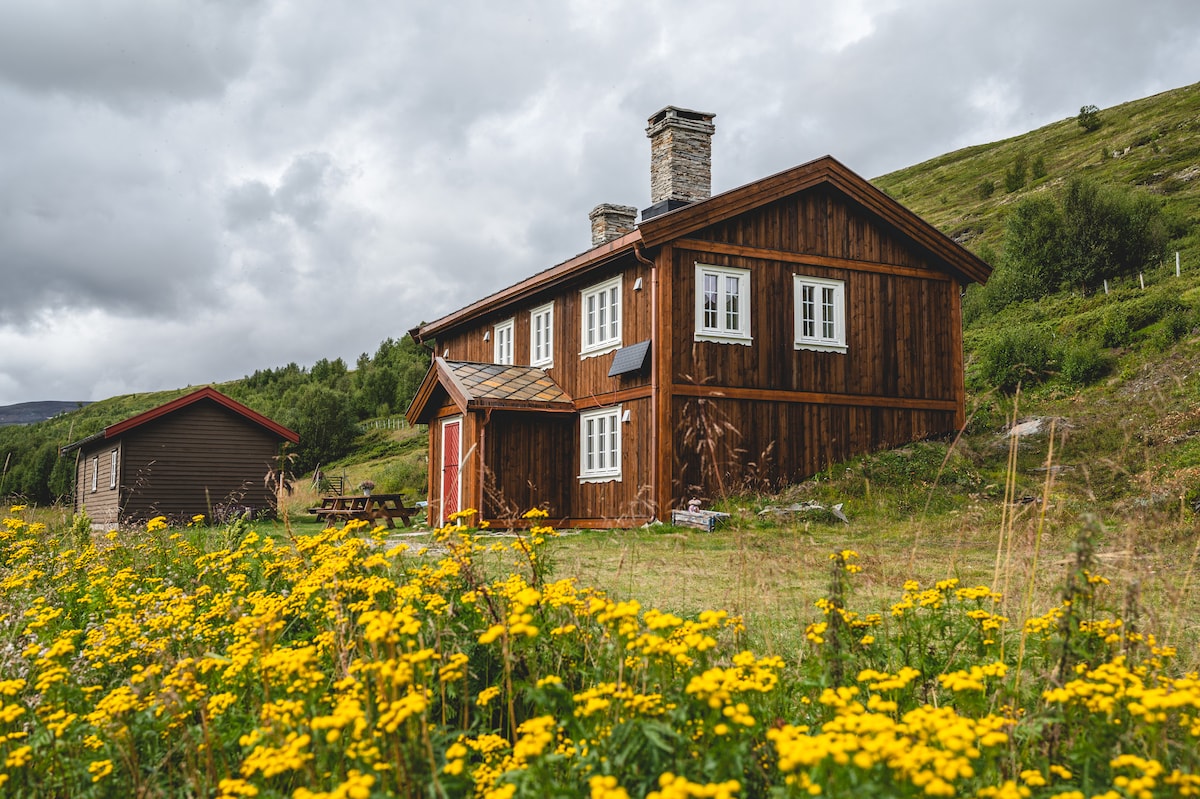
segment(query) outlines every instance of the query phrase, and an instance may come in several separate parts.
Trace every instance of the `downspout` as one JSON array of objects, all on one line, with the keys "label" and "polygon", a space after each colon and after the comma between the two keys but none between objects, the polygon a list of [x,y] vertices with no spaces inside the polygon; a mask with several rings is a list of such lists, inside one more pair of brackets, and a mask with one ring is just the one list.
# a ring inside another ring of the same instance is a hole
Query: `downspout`
[{"label": "downspout", "polygon": [[651,396],[651,422],[650,443],[652,455],[650,460],[653,471],[651,481],[653,486],[654,506],[656,520],[661,511],[658,507],[659,486],[658,482],[660,474],[658,460],[660,456],[659,447],[659,378],[658,361],[661,342],[654,341],[658,330],[658,301],[659,291],[657,261],[645,258],[641,241],[634,241],[633,252],[636,258],[642,264],[650,267],[651,277]]}]

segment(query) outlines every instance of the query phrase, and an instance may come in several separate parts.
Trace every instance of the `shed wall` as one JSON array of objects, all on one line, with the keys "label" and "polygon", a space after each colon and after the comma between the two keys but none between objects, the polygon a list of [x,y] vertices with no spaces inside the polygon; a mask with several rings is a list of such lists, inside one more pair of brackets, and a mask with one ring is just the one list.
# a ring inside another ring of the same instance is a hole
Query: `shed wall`
[{"label": "shed wall", "polygon": [[274,435],[211,402],[201,401],[138,427],[122,437],[125,460],[122,521],[140,520],[154,516],[189,517],[198,514],[210,516],[224,506],[247,506],[257,510],[274,506],[274,497],[264,484],[264,477],[278,455],[280,442]]}]

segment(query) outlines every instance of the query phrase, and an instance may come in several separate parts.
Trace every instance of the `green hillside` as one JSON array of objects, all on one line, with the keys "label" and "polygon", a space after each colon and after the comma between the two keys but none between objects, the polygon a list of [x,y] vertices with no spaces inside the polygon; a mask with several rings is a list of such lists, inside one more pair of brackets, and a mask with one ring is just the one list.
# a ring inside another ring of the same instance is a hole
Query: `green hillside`
[{"label": "green hillside", "polygon": [[[1063,185],[1067,179],[1082,176],[1101,183],[1137,187],[1161,197],[1168,209],[1195,221],[1200,200],[1200,83],[1098,111],[1099,129],[1085,131],[1074,116],[1017,137],[963,149],[877,178],[872,182],[949,235],[978,253],[986,245],[999,249],[1008,212],[1022,197]],[[1024,188],[1011,192],[1006,190],[1006,175],[1023,159],[1027,169]],[[1194,264],[1200,269],[1200,235],[1193,226],[1192,232],[1177,245],[1194,253]],[[982,197],[981,186],[990,181],[995,188],[989,197]],[[1042,175],[1033,175],[1040,158]]]}]

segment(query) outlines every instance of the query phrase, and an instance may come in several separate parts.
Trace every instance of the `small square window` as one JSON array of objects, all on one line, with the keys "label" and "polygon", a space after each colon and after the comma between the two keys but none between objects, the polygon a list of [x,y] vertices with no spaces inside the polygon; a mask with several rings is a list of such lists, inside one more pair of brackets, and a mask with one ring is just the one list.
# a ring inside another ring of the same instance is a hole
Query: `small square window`
[{"label": "small square window", "polygon": [[551,303],[535,309],[530,313],[530,365],[545,367],[553,367],[553,353],[554,305]]},{"label": "small square window", "polygon": [[621,480],[621,406],[615,406],[580,413],[580,473],[579,478],[581,482],[599,482]]},{"label": "small square window", "polygon": [[750,345],[752,341],[750,330],[750,270],[711,266],[697,263],[695,267],[696,291],[694,340]]},{"label": "small square window", "polygon": [[619,276],[609,281],[581,291],[582,316],[581,357],[589,357],[613,351],[621,346],[621,302],[622,282]]},{"label": "small square window", "polygon": [[845,324],[844,282],[840,281],[794,275],[795,348],[845,353],[847,350]]},{"label": "small square window", "polygon": [[498,364],[509,365],[513,364],[513,345],[514,319],[509,319],[495,325],[493,338],[494,348],[494,363]]}]

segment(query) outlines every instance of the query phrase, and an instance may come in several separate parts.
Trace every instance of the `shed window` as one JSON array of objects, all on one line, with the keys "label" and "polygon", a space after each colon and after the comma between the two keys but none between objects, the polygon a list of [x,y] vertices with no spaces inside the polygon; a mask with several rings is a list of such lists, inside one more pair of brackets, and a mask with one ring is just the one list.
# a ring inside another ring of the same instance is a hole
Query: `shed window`
[{"label": "shed window", "polygon": [[621,346],[621,300],[622,282],[620,276],[611,280],[581,291],[582,317],[581,357],[589,357],[613,351]]},{"label": "shed window", "polygon": [[553,365],[553,328],[554,304],[550,303],[533,310],[530,315],[530,364],[536,366],[549,367]]},{"label": "shed window", "polygon": [[694,340],[748,345],[752,343],[750,332],[750,270],[719,267],[697,263],[695,267],[696,284],[695,325]]},{"label": "shed window", "polygon": [[98,480],[99,460],[98,456],[93,456],[92,461],[92,465],[91,484],[90,488],[91,492],[96,492],[98,489]]},{"label": "shed window", "polygon": [[494,326],[494,362],[498,364],[509,365],[513,364],[513,342],[514,320],[509,319]]},{"label": "shed window", "polygon": [[795,329],[795,348],[843,353],[847,351],[845,328],[844,283],[841,281],[794,275]]},{"label": "shed window", "polygon": [[118,451],[115,449],[110,452],[110,481],[109,489],[116,489],[117,485]]},{"label": "shed window", "polygon": [[580,413],[580,474],[579,478],[581,482],[607,482],[621,479],[621,434],[620,429],[621,409],[619,405]]}]

